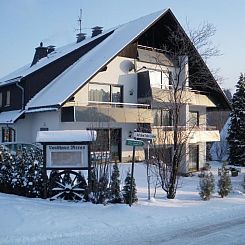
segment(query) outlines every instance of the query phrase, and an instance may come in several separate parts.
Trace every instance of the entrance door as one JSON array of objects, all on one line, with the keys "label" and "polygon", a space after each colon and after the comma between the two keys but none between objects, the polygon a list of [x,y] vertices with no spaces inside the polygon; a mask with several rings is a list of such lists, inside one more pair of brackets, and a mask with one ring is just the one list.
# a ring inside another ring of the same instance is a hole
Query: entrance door
[{"label": "entrance door", "polygon": [[198,171],[199,169],[199,146],[197,145],[189,145],[189,171]]},{"label": "entrance door", "polygon": [[113,161],[118,160],[116,161],[121,161],[121,129],[93,129],[97,131],[97,137],[95,143],[94,141],[91,147],[91,151],[100,159],[105,158],[109,158]]}]

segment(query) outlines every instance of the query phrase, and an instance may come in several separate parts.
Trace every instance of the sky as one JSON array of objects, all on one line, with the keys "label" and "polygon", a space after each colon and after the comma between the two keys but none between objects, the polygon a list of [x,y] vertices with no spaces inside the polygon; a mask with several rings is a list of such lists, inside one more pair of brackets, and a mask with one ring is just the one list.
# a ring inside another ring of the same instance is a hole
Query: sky
[{"label": "sky", "polygon": [[0,78],[19,68],[27,64],[32,62],[35,50],[41,41],[45,44],[43,46],[54,45],[58,47],[74,42],[76,38],[77,29],[79,28],[77,20],[80,14],[80,9],[82,9],[82,31],[91,34],[91,28],[98,25],[107,29],[151,13],[168,8],[170,8],[183,27],[186,26],[187,19],[191,27],[195,28],[204,23],[212,23],[216,28],[216,33],[212,40],[214,44],[218,47],[222,55],[214,58],[210,61],[209,66],[213,69],[219,69],[219,74],[223,79],[221,86],[233,92],[241,72],[245,72],[244,60],[245,52],[244,43],[245,33],[244,29],[245,25],[244,11],[245,7],[245,0],[151,0],[79,0],[0,0]]}]

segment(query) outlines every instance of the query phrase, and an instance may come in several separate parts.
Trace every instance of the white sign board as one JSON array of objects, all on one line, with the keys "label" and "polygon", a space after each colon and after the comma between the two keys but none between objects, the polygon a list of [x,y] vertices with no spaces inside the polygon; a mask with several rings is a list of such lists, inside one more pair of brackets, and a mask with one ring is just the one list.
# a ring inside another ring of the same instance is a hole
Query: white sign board
[{"label": "white sign board", "polygon": [[87,168],[88,166],[88,145],[47,145],[46,148],[46,162],[47,168]]},{"label": "white sign board", "polygon": [[150,133],[136,132],[135,131],[133,137],[137,139],[149,139],[150,140],[156,138],[156,136],[154,134]]}]

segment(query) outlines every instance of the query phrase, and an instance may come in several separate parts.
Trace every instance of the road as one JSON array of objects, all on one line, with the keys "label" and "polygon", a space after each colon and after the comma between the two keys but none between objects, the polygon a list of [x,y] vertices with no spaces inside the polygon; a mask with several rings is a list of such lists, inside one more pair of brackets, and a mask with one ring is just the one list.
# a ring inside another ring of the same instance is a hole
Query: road
[{"label": "road", "polygon": [[241,245],[245,244],[245,215],[244,217],[236,218],[211,224],[209,225],[199,223],[198,227],[195,225],[190,224],[188,228],[178,229],[171,227],[166,228],[162,231],[153,229],[155,228],[153,227],[147,231],[139,229],[138,232],[133,231],[133,232],[124,227],[122,232],[119,231],[112,234],[105,234],[98,232],[98,235],[94,234],[94,237],[88,236],[80,236],[79,234],[72,236],[66,236],[66,233],[63,238],[52,239],[41,242],[34,243],[40,245],[51,245],[55,244],[64,245],[79,245],[77,244],[86,245],[86,244],[93,245],[139,245],[193,245]]},{"label": "road", "polygon": [[190,245],[192,244],[205,245],[209,244],[209,245],[213,244],[217,245],[232,244],[242,245],[245,244],[245,217],[235,219],[210,225],[205,225],[198,227],[194,227],[186,229],[177,230],[169,234],[159,235],[159,237],[154,237],[143,242],[142,244],[155,244],[168,245],[179,244],[183,245],[186,244]]}]

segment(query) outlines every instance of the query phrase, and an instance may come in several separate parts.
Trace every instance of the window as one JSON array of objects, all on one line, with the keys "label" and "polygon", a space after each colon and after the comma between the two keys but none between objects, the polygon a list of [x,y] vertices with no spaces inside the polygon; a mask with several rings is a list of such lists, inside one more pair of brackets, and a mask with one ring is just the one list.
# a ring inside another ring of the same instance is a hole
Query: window
[{"label": "window", "polygon": [[172,126],[172,114],[170,110],[156,109],[151,110],[153,111],[153,118],[154,120],[153,125],[156,126]]},{"label": "window", "polygon": [[5,106],[10,106],[10,91],[9,89],[6,93],[6,99]]},{"label": "window", "polygon": [[149,73],[150,83],[151,87],[161,88],[162,89],[169,89],[169,86],[174,84],[173,83],[172,72],[162,71],[164,72],[158,71],[149,71]]},{"label": "window", "polygon": [[168,76],[169,84],[170,86],[173,85],[173,75],[171,71],[168,73],[169,78]]},{"label": "window", "polygon": [[110,102],[110,86],[108,85],[93,84],[89,84],[89,101],[109,102]]},{"label": "window", "polygon": [[15,140],[15,130],[13,128],[7,127],[2,127],[2,142],[14,142]]},{"label": "window", "polygon": [[89,101],[100,102],[107,102],[122,103],[122,87],[120,86],[111,85],[107,84],[89,84]]},{"label": "window", "polygon": [[97,131],[97,134],[96,141],[92,143],[91,148],[91,150],[93,157],[99,160],[104,158],[111,158],[111,160],[121,160],[121,137],[122,139],[121,133],[121,129],[93,129]]},{"label": "window", "polygon": [[189,145],[189,171],[198,171],[199,169],[199,147],[200,146],[196,145],[193,144]]},{"label": "window", "polygon": [[197,111],[190,111],[189,114],[189,126],[192,127],[198,127],[199,125],[199,112]]},{"label": "window", "polygon": [[4,106],[3,105],[3,95],[1,91],[0,93],[0,107]]}]

